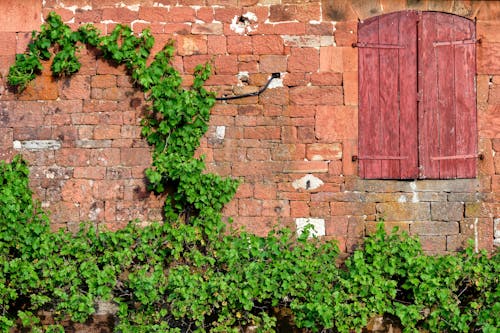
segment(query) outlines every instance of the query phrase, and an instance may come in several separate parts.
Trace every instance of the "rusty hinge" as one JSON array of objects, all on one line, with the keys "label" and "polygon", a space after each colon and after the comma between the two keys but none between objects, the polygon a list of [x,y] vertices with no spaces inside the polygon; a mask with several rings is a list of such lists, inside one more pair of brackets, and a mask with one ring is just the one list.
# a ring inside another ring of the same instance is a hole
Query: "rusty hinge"
[{"label": "rusty hinge", "polygon": [[388,44],[367,43],[362,42],[352,43],[352,47],[365,48],[373,48],[392,49],[401,49],[406,48],[406,45]]},{"label": "rusty hinge", "polygon": [[353,154],[352,159],[353,162],[359,160],[403,160],[408,159],[408,156],[386,156],[380,155],[364,156],[360,156],[354,155]]},{"label": "rusty hinge", "polygon": [[465,40],[447,41],[434,41],[433,44],[434,47],[438,46],[455,45],[476,44],[475,43],[478,41],[475,39],[469,39]]},{"label": "rusty hinge", "polygon": [[434,161],[447,160],[467,159],[473,159],[478,158],[481,160],[485,159],[484,158],[484,155],[481,153],[477,154],[461,155],[439,156],[434,156],[430,158],[430,159]]}]

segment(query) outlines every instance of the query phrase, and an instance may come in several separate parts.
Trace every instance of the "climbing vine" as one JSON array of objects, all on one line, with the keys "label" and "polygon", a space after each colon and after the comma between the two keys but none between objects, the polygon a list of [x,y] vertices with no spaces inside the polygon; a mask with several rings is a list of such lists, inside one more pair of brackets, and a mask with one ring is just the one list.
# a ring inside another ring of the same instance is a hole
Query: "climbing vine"
[{"label": "climbing vine", "polygon": [[85,25],[73,32],[56,13],[50,12],[39,33],[34,32],[26,53],[17,55],[15,64],[10,68],[7,83],[23,91],[42,69],[42,60],[50,60],[53,51],[52,71],[55,76],[71,75],[79,70],[81,66],[77,56],[79,49],[85,46],[92,47],[101,52],[103,57],[116,64],[124,64],[136,86],[142,90],[151,105],[149,112],[142,122],[142,134],[152,147],[153,163],[146,173],[150,189],[161,194],[168,189],[172,191],[166,199],[165,214],[169,220],[180,220],[195,226],[204,226],[204,230],[215,235],[223,226],[220,213],[224,204],[230,201],[237,189],[237,181],[204,172],[205,168],[203,157],[195,158],[195,151],[199,146],[201,137],[207,132],[211,106],[215,103],[214,95],[203,87],[210,74],[210,64],[196,66],[194,73],[194,80],[191,89],[184,89],[180,74],[170,65],[174,52],[174,43],[169,43],[155,55],[151,64],[147,64],[155,40],[147,29],[137,37],[128,26],[118,24],[110,35],[103,36],[92,24]]},{"label": "climbing vine", "polygon": [[[63,321],[85,322],[101,303],[109,303],[115,307],[115,332],[259,332],[292,331],[293,327],[302,328],[304,332],[360,332],[373,317],[389,316],[409,332],[421,329],[431,332],[497,332],[500,325],[500,252],[476,254],[471,249],[455,256],[425,256],[417,240],[404,235],[384,233],[383,226],[347,259],[343,268],[337,268],[338,250],[335,243],[308,239],[308,229],[298,238],[286,228],[261,237],[242,232],[235,234],[225,231],[220,211],[234,194],[238,182],[205,172],[204,158],[195,158],[194,154],[207,127],[210,109],[214,103],[214,95],[202,88],[210,72],[210,65],[197,66],[191,90],[182,88],[180,74],[169,64],[175,50],[170,42],[147,64],[154,41],[148,30],[136,37],[128,26],[118,25],[110,35],[104,37],[90,24],[73,31],[51,12],[24,54],[18,55],[8,77],[9,84],[23,91],[42,69],[42,61],[50,59],[53,52],[52,72],[57,76],[69,75],[79,70],[78,49],[86,45],[97,49],[106,59],[126,66],[136,85],[143,91],[152,106],[144,120],[142,133],[153,149],[153,163],[146,173],[151,190],[161,193],[170,190],[165,207],[166,223],[156,223],[140,228],[133,222],[117,232],[101,231],[84,224],[76,234],[50,231],[49,218],[32,199],[26,163],[18,156],[10,163],[0,162],[0,331],[7,332],[14,327],[28,329],[32,332],[64,332]],[[41,310],[51,311],[53,322],[42,322],[38,315]]]}]

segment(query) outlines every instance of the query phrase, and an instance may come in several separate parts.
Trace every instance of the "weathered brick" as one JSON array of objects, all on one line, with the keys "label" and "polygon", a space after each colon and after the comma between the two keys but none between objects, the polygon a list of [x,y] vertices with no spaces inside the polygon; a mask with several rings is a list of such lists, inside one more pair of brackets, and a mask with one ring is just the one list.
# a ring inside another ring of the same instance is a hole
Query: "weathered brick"
[{"label": "weathered brick", "polygon": [[435,220],[442,221],[460,221],[464,216],[464,205],[459,202],[431,202],[431,216],[432,220],[437,221]]},{"label": "weathered brick", "polygon": [[59,97],[57,83],[52,76],[41,75],[43,76],[37,76],[26,88],[19,96],[19,100],[54,100]]},{"label": "weathered brick", "polygon": [[283,54],[284,50],[284,46],[283,41],[280,36],[272,35],[255,35],[257,36],[252,36],[253,54],[263,55],[268,54],[273,54],[278,55]]},{"label": "weathered brick", "polygon": [[129,23],[137,19],[138,19],[139,16],[137,11],[133,11],[127,8],[122,8],[117,7],[113,8],[103,8],[102,13],[102,19],[105,20],[110,20],[116,22],[125,23]]},{"label": "weathered brick", "polygon": [[290,216],[293,217],[299,217],[310,216],[309,205],[307,201],[290,201]]},{"label": "weathered brick", "polygon": [[283,168],[283,172],[288,173],[324,173],[328,172],[328,162],[322,161],[292,161],[285,164]]},{"label": "weathered brick", "polygon": [[391,203],[380,203],[376,204],[377,210],[377,214],[382,218],[386,220],[397,221],[405,221],[428,220],[431,218],[430,211],[430,203],[405,203],[393,202]]},{"label": "weathered brick", "polygon": [[351,47],[353,43],[357,42],[357,21],[353,20],[354,21],[347,21],[341,20],[343,21],[336,22],[334,34],[335,40],[337,46],[344,46]]},{"label": "weathered brick", "polygon": [[343,104],[343,95],[342,88],[337,86],[329,87],[295,87],[290,89],[290,101],[292,104],[309,105],[319,105],[323,104],[330,105],[339,105]]},{"label": "weathered brick", "polygon": [[203,35],[196,35],[192,36],[188,35],[178,35],[176,38],[177,51],[179,55],[184,56],[207,54],[207,36]]},{"label": "weathered brick", "polygon": [[344,100],[344,105],[358,105],[358,72],[344,72],[343,75]]},{"label": "weathered brick", "polygon": [[252,37],[246,36],[228,36],[227,39],[227,50],[229,54],[252,54],[253,49],[252,44]]},{"label": "weathered brick", "polygon": [[85,167],[75,167],[73,171],[73,177],[77,179],[79,178],[88,179],[93,179],[97,180],[100,179],[104,179],[106,175],[106,168],[102,167],[95,167],[87,166]]},{"label": "weathered brick", "polygon": [[220,55],[215,57],[215,73],[220,74],[237,74],[238,72],[238,68],[237,66],[238,64],[236,55]]},{"label": "weathered brick", "polygon": [[151,162],[151,151],[147,148],[131,148],[127,149],[121,149],[121,163],[125,166],[139,166],[144,165],[149,166]]},{"label": "weathered brick", "polygon": [[252,127],[244,128],[244,137],[250,139],[261,139],[276,140],[280,139],[281,135],[281,131],[280,127],[270,126],[260,126],[256,127]]},{"label": "weathered brick", "polygon": [[357,138],[357,108],[349,106],[319,106],[316,115],[316,137],[321,141],[325,141]]},{"label": "weathered brick", "polygon": [[[320,72],[318,73],[312,73],[311,76],[311,82],[313,85],[324,86],[340,86],[342,83],[342,74],[338,73],[324,72]],[[345,91],[344,94],[346,93]]]},{"label": "weathered brick", "polygon": [[343,72],[343,48],[339,47],[331,46],[325,47],[320,47],[320,71],[333,72]]},{"label": "weathered brick", "polygon": [[459,222],[433,222],[429,221],[423,222],[418,221],[410,223],[410,233],[413,235],[452,235],[459,234],[460,231]]},{"label": "weathered brick", "polygon": [[330,202],[332,215],[337,216],[345,216],[349,215],[356,216],[370,215],[374,215],[376,211],[376,207],[374,203],[352,202]]},{"label": "weathered brick", "polygon": [[338,160],[342,158],[342,144],[338,143],[325,144],[317,143],[306,145],[306,155],[307,159],[312,160]]},{"label": "weathered brick", "polygon": [[262,55],[260,58],[260,70],[265,73],[281,72],[285,72],[287,69],[287,56],[283,55]]},{"label": "weathered brick", "polygon": [[348,224],[349,224],[348,220],[346,216],[332,216],[332,217],[326,220],[325,223],[326,235],[333,236],[346,236],[348,231]]},{"label": "weathered brick", "polygon": [[[273,34],[280,35],[293,35],[298,36],[306,34],[306,24],[302,22],[281,22],[271,25],[262,25],[262,27],[267,28],[265,31],[272,31]],[[308,34],[313,35],[313,32]]]},{"label": "weathered brick", "polygon": [[319,54],[317,49],[313,48],[297,48],[293,47],[291,50],[291,54],[288,59],[288,72],[317,72],[319,67]]},{"label": "weathered brick", "polygon": [[500,74],[500,61],[494,56],[500,52],[500,43],[482,43],[480,47],[477,48],[477,70],[478,74]]},{"label": "weathered brick", "polygon": [[420,235],[419,238],[422,248],[425,252],[440,253],[446,251],[447,245],[447,236],[435,235]]},{"label": "weathered brick", "polygon": [[42,4],[36,0],[28,0],[20,2],[15,0],[5,0],[0,2],[0,9],[2,13],[0,20],[0,25],[3,31],[9,32],[28,31],[38,30],[40,28],[42,13]]},{"label": "weathered brick", "polygon": [[208,36],[207,37],[207,52],[210,54],[215,54],[213,55],[222,54],[226,54],[227,50],[227,47],[226,36],[210,35]]}]

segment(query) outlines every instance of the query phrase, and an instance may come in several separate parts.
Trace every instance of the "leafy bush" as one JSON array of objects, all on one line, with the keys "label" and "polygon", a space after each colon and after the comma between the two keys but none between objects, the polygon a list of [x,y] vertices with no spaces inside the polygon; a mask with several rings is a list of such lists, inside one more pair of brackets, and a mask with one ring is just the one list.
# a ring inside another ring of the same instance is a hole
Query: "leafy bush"
[{"label": "leafy bush", "polygon": [[[32,332],[63,332],[62,319],[84,322],[95,312],[100,301],[116,304],[117,332],[238,332],[250,326],[259,332],[274,332],[284,315],[295,326],[311,332],[360,331],[374,316],[391,316],[399,320],[406,331],[421,329],[433,332],[497,331],[500,326],[500,254],[476,254],[470,248],[462,254],[432,257],[424,255],[417,240],[404,235],[386,235],[381,225],[376,234],[367,238],[363,247],[352,254],[341,268],[337,267],[339,250],[334,243],[308,238],[308,231],[298,238],[289,230],[279,230],[264,237],[228,231],[221,217],[221,209],[235,194],[237,181],[205,173],[203,158],[194,158],[201,136],[205,133],[214,96],[202,87],[210,72],[210,65],[197,67],[192,89],[182,88],[180,76],[170,64],[174,45],[168,44],[146,65],[154,41],[147,29],[137,38],[127,26],[117,25],[110,36],[102,36],[94,26],[87,25],[74,32],[51,12],[39,33],[33,33],[33,40],[25,54],[17,56],[7,78],[10,84],[23,90],[42,68],[42,61],[51,58],[50,50],[57,49],[52,68],[54,75],[69,75],[81,68],[76,53],[80,42],[100,50],[106,59],[124,64],[132,77],[151,102],[152,108],[143,123],[143,135],[153,149],[153,165],[146,173],[152,190],[159,192],[172,188],[165,205],[165,221],[140,228],[133,223],[116,232],[102,231],[84,223],[75,235],[62,231],[51,233],[47,216],[32,199],[26,164],[17,156],[12,163],[0,162],[0,330],[5,331],[16,325],[30,328]],[[56,324],[43,326],[37,315],[42,310],[54,313]]]},{"label": "leafy bush", "polygon": [[[34,332],[63,332],[61,321],[68,318],[77,322],[84,322],[95,312],[99,302],[106,301],[116,305],[117,332],[239,332],[250,325],[260,332],[274,332],[286,313],[294,326],[313,332],[359,331],[375,316],[389,316],[398,319],[405,331],[426,330],[432,332],[496,332],[500,326],[500,254],[474,253],[471,249],[455,255],[427,256],[423,254],[418,240],[402,234],[386,234],[381,224],[376,234],[368,236],[363,246],[348,257],[342,266],[338,268],[338,249],[334,243],[307,238],[307,231],[297,238],[287,229],[271,233],[266,238],[250,234],[222,232],[208,239],[200,226],[173,221],[139,228],[134,222],[117,232],[101,231],[84,224],[78,233],[50,232],[47,217],[32,199],[28,183],[28,168],[21,158],[16,157],[12,163],[0,163],[1,186],[0,227],[0,330],[5,331],[16,325],[28,327]],[[37,316],[40,310],[52,311],[58,324],[43,326]]]}]

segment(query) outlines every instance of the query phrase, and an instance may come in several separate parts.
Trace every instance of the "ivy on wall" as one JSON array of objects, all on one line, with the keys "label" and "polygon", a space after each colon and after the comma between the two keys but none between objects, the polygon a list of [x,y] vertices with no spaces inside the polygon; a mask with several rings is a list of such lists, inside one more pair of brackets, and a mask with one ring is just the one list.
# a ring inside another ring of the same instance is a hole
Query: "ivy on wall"
[{"label": "ivy on wall", "polygon": [[16,62],[10,69],[7,82],[22,91],[42,69],[42,61],[50,59],[54,53],[51,69],[55,76],[71,75],[79,70],[81,66],[77,55],[80,48],[84,45],[92,47],[101,52],[103,57],[117,65],[124,64],[136,86],[142,90],[151,105],[149,112],[142,122],[142,134],[152,148],[153,164],[146,172],[150,190],[161,194],[168,189],[174,192],[166,196],[165,215],[168,220],[178,220],[197,226],[203,225],[208,237],[210,233],[217,234],[223,227],[221,220],[221,209],[234,195],[238,184],[235,180],[204,172],[205,168],[203,157],[195,158],[195,151],[199,146],[201,137],[207,132],[211,108],[215,102],[214,94],[204,89],[204,83],[210,75],[210,64],[200,65],[195,68],[194,79],[191,89],[183,88],[180,74],[172,67],[171,62],[174,52],[173,44],[169,43],[155,55],[150,65],[146,64],[155,40],[148,30],[144,30],[139,36],[134,35],[130,27],[118,24],[110,35],[104,36],[90,23],[73,32],[56,13],[50,12],[39,32],[34,32],[26,53],[16,55]]},{"label": "ivy on wall", "polygon": [[[49,218],[32,199],[26,163],[18,156],[10,163],[0,162],[0,331],[6,332],[16,326],[35,332],[65,332],[61,323],[66,319],[84,323],[102,302],[113,304],[116,310],[114,332],[239,332],[249,330],[260,332],[291,331],[293,326],[302,328],[304,332],[360,332],[373,317],[389,316],[410,332],[420,329],[431,332],[497,332],[500,325],[500,251],[492,255],[474,253],[471,249],[462,254],[431,257],[424,255],[417,240],[404,235],[386,234],[381,225],[375,235],[368,237],[364,246],[353,253],[341,268],[335,265],[339,253],[335,243],[308,238],[307,228],[298,239],[286,229],[261,237],[242,232],[237,234],[225,232],[220,213],[223,205],[231,199],[237,187],[236,181],[204,173],[204,160],[193,156],[205,131],[214,97],[202,87],[210,72],[209,65],[197,67],[192,89],[183,89],[180,76],[170,64],[174,49],[171,43],[157,54],[148,67],[147,62],[154,40],[147,30],[137,38],[129,27],[118,25],[109,36],[103,36],[90,24],[73,31],[51,12],[39,33],[35,33],[26,53],[18,56],[7,78],[11,85],[23,90],[42,68],[42,61],[50,59],[51,51],[55,51],[52,69],[55,76],[70,75],[80,68],[76,52],[82,44],[94,47],[108,60],[125,65],[137,86],[143,90],[152,107],[143,124],[143,134],[153,150],[153,164],[146,172],[152,190],[160,193],[172,188],[165,205],[166,223],[155,223],[142,228],[133,223],[115,232],[101,231],[84,224],[76,235],[64,231],[50,232]],[[42,323],[37,313],[42,310],[51,311],[54,323]]]}]

